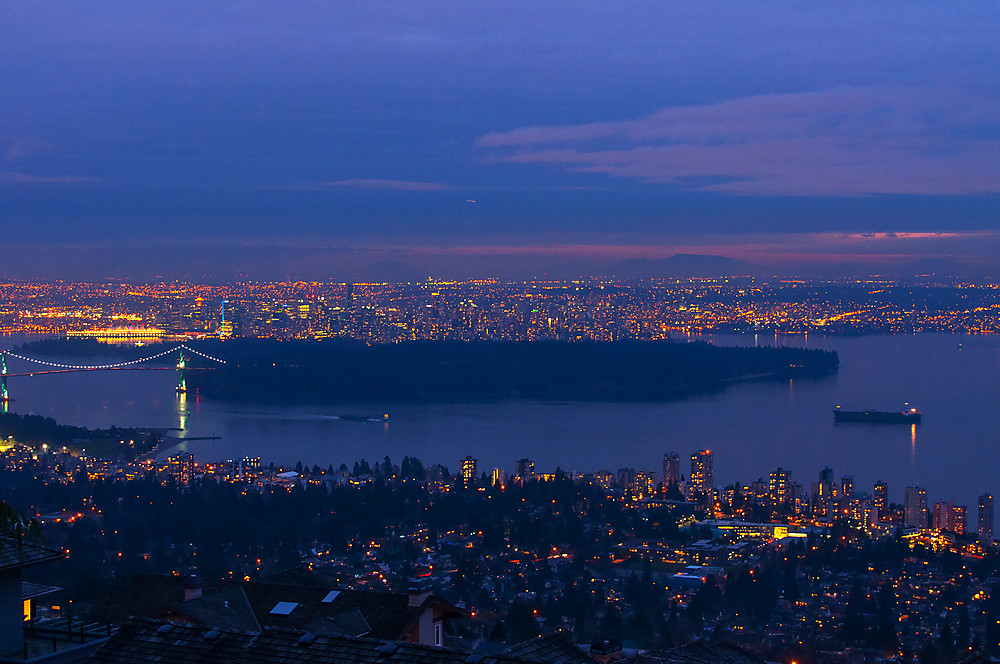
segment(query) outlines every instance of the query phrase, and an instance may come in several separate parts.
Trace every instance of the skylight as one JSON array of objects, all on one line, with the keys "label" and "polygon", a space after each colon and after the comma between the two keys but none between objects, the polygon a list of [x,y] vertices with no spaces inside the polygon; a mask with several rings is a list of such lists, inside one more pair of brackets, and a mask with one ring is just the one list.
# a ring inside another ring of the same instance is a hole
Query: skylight
[{"label": "skylight", "polygon": [[270,611],[270,614],[275,615],[289,615],[295,608],[299,606],[299,603],[293,602],[286,602],[282,601],[277,603]]}]

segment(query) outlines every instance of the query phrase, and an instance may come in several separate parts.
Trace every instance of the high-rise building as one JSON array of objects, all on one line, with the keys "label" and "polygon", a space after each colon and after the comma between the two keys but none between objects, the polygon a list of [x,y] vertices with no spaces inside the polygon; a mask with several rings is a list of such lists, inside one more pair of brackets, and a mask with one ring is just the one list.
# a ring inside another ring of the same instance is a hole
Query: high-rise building
[{"label": "high-rise building", "polygon": [[809,513],[810,507],[810,496],[804,490],[801,484],[793,482],[790,486],[790,491],[792,498],[795,515],[804,515]]},{"label": "high-rise building", "polygon": [[968,508],[964,505],[956,505],[952,507],[950,518],[950,530],[957,534],[964,534],[966,530]]},{"label": "high-rise building", "polygon": [[195,456],[189,452],[181,452],[183,453],[168,457],[168,471],[179,483],[184,484],[188,483],[194,478],[196,469]]},{"label": "high-rise building", "polygon": [[492,486],[497,487],[503,489],[505,486],[505,479],[503,471],[501,468],[493,468],[491,476],[491,482]]},{"label": "high-rise building", "polygon": [[253,479],[259,476],[260,472],[260,456],[256,457],[244,457],[240,463],[239,476],[244,479],[248,478]]},{"label": "high-rise building", "polygon": [[883,519],[888,513],[889,505],[887,484],[882,481],[876,481],[874,488],[874,507],[876,508],[879,519]]},{"label": "high-rise building", "polygon": [[691,472],[689,478],[689,488],[691,493],[711,494],[713,487],[713,457],[711,451],[707,450],[699,450],[691,456]]},{"label": "high-rise building", "polygon": [[854,479],[852,475],[846,475],[842,477],[841,490],[841,496],[850,500],[853,497]]},{"label": "high-rise building", "polygon": [[654,471],[643,470],[636,473],[635,478],[635,491],[645,497],[647,497],[655,493],[658,482],[658,474]]},{"label": "high-rise building", "polygon": [[477,471],[478,461],[479,460],[470,456],[467,456],[461,460],[461,470],[463,485],[468,486],[474,485],[478,476]]},{"label": "high-rise building", "polygon": [[867,494],[863,494],[862,496],[853,500],[844,502],[848,506],[847,511],[848,517],[863,529],[870,532],[874,528],[877,523],[877,512],[872,499]]},{"label": "high-rise building", "polygon": [[770,473],[769,483],[768,500],[771,505],[778,505],[791,500],[791,473],[780,467],[777,470]]},{"label": "high-rise building", "polygon": [[619,488],[623,490],[636,490],[636,469],[629,467],[625,467],[618,470],[618,479],[617,483]]},{"label": "high-rise building", "polygon": [[592,475],[595,483],[607,492],[614,486],[615,475],[609,470],[599,470]]},{"label": "high-rise building", "polygon": [[926,490],[918,485],[913,485],[905,488],[905,498],[904,502],[905,512],[904,524],[908,527],[927,528],[927,503]]},{"label": "high-rise building", "polygon": [[516,461],[515,476],[522,482],[529,480],[534,478],[534,462],[527,458],[523,458]]},{"label": "high-rise building", "polygon": [[835,482],[833,469],[827,466],[819,472],[818,493],[821,502],[826,502],[835,495]]},{"label": "high-rise building", "polygon": [[678,452],[669,452],[664,455],[662,465],[662,472],[663,484],[665,488],[674,485],[678,485],[680,481],[680,462]]},{"label": "high-rise building", "polygon": [[221,338],[229,338],[234,336],[234,330],[233,315],[229,308],[229,301],[224,298],[221,302],[222,307],[221,312],[221,321],[218,329],[218,333]]},{"label": "high-rise building", "polygon": [[932,513],[932,528],[939,529],[950,530],[949,526],[950,524],[951,512],[954,505],[951,501],[946,502],[942,501],[938,501],[934,505]]},{"label": "high-rise building", "polygon": [[960,535],[965,532],[967,512],[967,506],[954,505],[952,501],[940,501],[934,504],[933,515],[933,527],[937,529],[950,531]]},{"label": "high-rise building", "polygon": [[984,547],[991,546],[993,542],[994,510],[994,500],[992,494],[986,493],[979,497],[978,506],[978,538],[980,545]]},{"label": "high-rise building", "polygon": [[820,516],[827,515],[833,507],[831,503],[837,492],[833,469],[827,466],[820,471],[817,482],[813,485],[811,498],[815,514]]}]

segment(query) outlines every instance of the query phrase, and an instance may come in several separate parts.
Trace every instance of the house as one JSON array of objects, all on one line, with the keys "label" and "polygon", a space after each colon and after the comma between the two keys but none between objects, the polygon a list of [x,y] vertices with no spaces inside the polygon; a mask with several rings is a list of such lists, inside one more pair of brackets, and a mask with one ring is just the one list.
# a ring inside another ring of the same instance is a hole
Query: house
[{"label": "house", "polygon": [[101,643],[104,632],[94,632],[93,625],[73,624],[71,615],[55,623],[35,623],[34,599],[59,589],[21,581],[24,568],[64,560],[66,552],[12,538],[0,537],[0,661],[37,662],[42,661],[63,664],[74,664],[82,661]]},{"label": "house", "polygon": [[360,637],[326,636],[300,630],[281,628],[266,628],[256,634],[210,629],[203,626],[174,624],[148,619],[133,619],[123,624],[88,660],[88,664],[146,664],[151,661],[160,664],[437,664],[540,664],[536,661],[504,655],[491,656],[475,654],[416,643],[387,641]]},{"label": "house", "polygon": [[235,581],[207,581],[195,589],[190,588],[192,580],[173,576],[142,575],[102,600],[94,611],[99,620],[119,624],[131,617],[148,617],[175,623],[246,632],[259,632],[268,628],[296,629],[327,636],[357,636],[438,646],[442,645],[444,621],[464,616],[466,612],[428,593],[415,590],[406,594],[342,589],[323,584],[314,574],[304,578],[295,577],[295,583]]}]

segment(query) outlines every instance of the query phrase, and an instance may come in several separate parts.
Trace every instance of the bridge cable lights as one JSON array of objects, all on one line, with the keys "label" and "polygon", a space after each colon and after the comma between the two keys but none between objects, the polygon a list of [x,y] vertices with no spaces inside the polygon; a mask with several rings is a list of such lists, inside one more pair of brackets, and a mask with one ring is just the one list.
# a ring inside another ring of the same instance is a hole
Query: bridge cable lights
[{"label": "bridge cable lights", "polygon": [[190,348],[183,343],[168,350],[149,356],[133,360],[116,363],[96,365],[78,365],[42,360],[25,356],[6,350],[0,350],[0,398],[0,410],[6,414],[10,398],[7,386],[8,373],[6,363],[7,356],[49,367],[54,367],[58,371],[34,373],[57,373],[67,371],[84,371],[117,369],[136,365],[163,357],[177,351],[181,352],[177,367],[179,375],[177,391],[181,395],[187,392],[185,375],[186,361],[184,350],[217,363],[226,364],[226,361],[214,357]]},{"label": "bridge cable lights", "polygon": [[224,360],[222,360],[198,351],[187,346],[182,344],[173,350],[175,350],[178,348],[187,350],[190,352],[200,356],[218,363],[224,364],[228,363]]},{"label": "bridge cable lights", "polygon": [[212,361],[226,365],[226,361],[211,356],[200,352],[181,344],[168,350],[149,356],[133,360],[117,363],[97,365],[77,365],[46,361],[21,355],[8,350],[1,353],[22,360],[46,366],[64,369],[85,370],[115,369],[151,361],[183,349]]}]

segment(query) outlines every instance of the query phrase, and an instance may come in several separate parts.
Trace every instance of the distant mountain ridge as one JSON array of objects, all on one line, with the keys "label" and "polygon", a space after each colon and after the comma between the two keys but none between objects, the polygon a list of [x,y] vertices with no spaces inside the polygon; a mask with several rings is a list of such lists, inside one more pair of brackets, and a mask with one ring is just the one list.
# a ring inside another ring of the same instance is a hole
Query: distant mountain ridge
[{"label": "distant mountain ridge", "polygon": [[748,262],[718,255],[677,253],[666,259],[629,259],[618,262],[612,268],[616,275],[627,278],[648,277],[716,277],[759,273],[760,269]]}]

